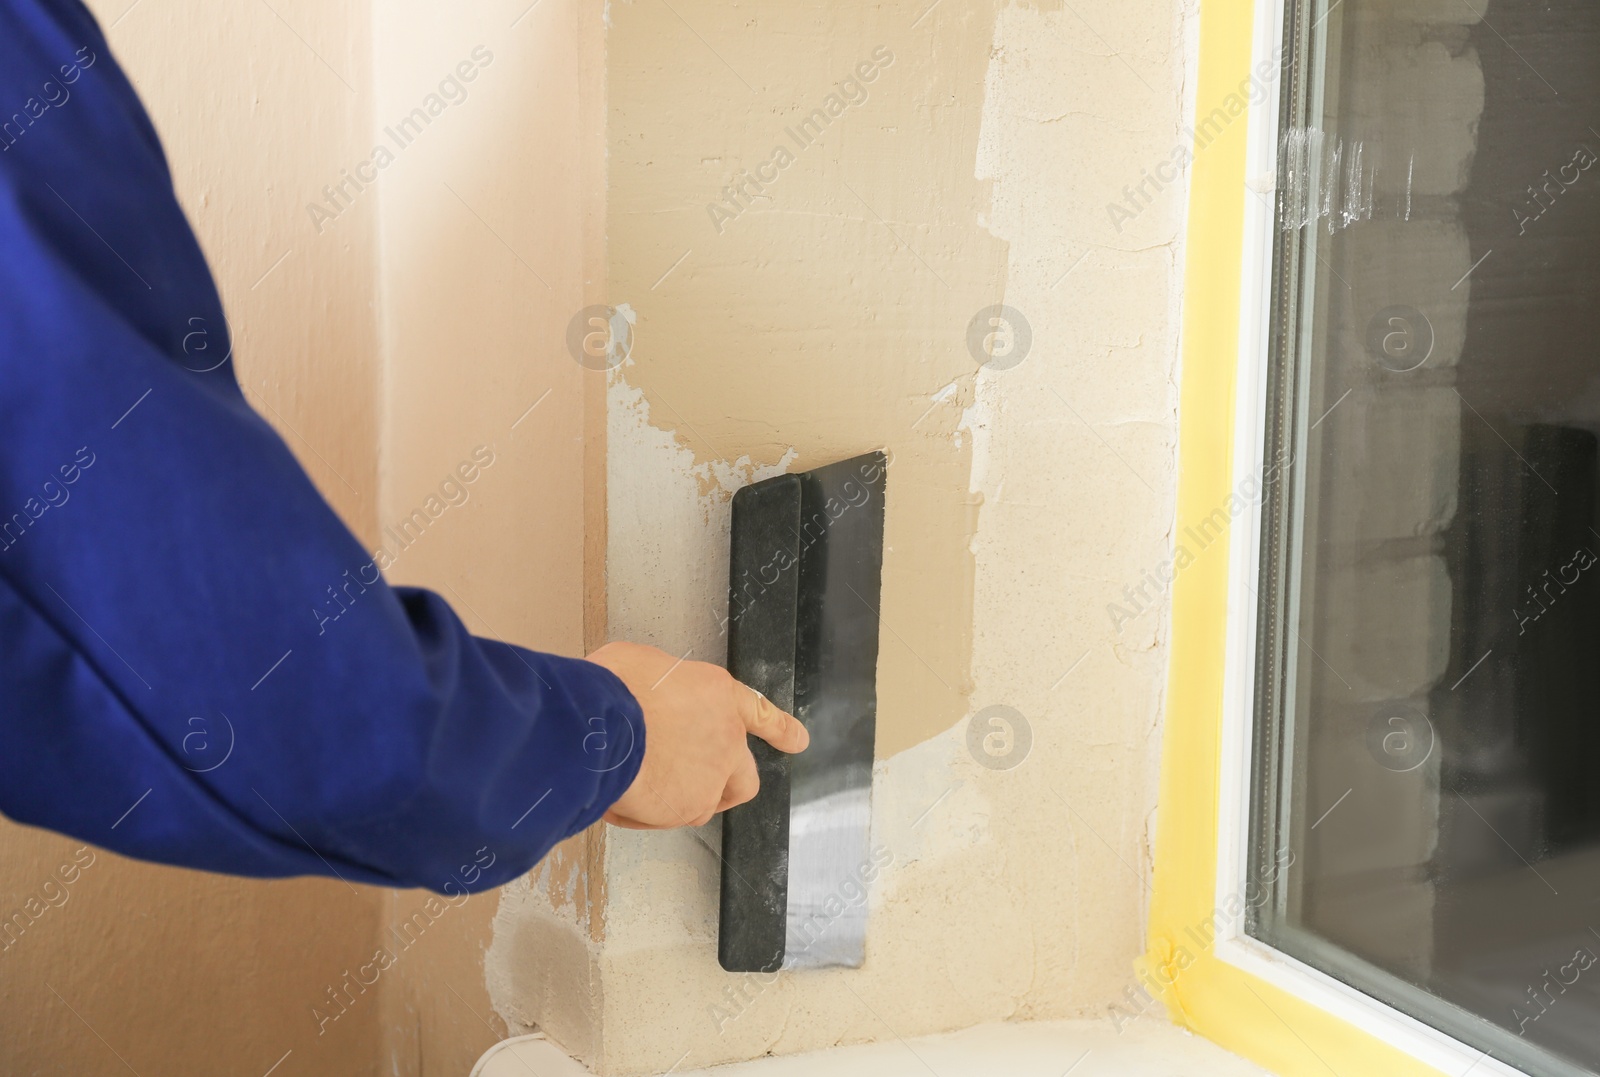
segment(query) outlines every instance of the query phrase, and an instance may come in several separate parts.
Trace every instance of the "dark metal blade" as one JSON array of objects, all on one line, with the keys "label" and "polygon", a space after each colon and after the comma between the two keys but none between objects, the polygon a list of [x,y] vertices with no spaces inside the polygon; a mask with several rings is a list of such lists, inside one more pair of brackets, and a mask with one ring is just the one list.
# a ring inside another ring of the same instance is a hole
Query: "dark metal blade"
[{"label": "dark metal blade", "polygon": [[725,813],[719,960],[729,971],[772,971],[780,967],[859,966],[863,960],[868,884],[877,871],[870,849],[870,795],[876,715],[876,672],[887,459],[882,452],[749,486],[734,498],[729,634],[729,670],[799,717],[811,733],[811,748],[793,760],[751,738],[763,785],[754,801]]}]

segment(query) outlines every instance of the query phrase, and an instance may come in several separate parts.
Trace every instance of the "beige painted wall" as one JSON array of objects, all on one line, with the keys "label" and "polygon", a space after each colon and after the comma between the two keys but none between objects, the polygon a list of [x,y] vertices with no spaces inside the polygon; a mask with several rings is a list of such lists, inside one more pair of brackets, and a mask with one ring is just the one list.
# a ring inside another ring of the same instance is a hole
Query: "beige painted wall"
[{"label": "beige painted wall", "polygon": [[[1106,608],[1170,554],[1182,183],[1145,180],[1184,142],[1189,10],[1168,0],[1137,0],[1108,9],[1049,3],[903,2],[786,6],[646,1],[613,5],[609,41],[609,279],[611,301],[637,312],[636,344],[608,394],[610,632],[712,660],[722,656],[729,491],[750,479],[883,447],[891,449],[873,837],[894,859],[875,891],[865,968],[784,975],[775,984],[720,973],[715,958],[717,832],[609,836],[598,1026],[575,1048],[605,1073],[632,1073],[932,1031],[991,1019],[1103,1014],[1129,984],[1141,943],[1165,658],[1165,601],[1120,627]],[[1022,312],[1034,341],[1025,360],[980,371],[966,339],[978,310],[1001,301]],[[1017,709],[1032,731],[1032,754],[1010,770],[968,747],[968,715],[997,703]],[[820,137],[792,141],[788,132],[835,92],[841,99]],[[1143,181],[1150,206],[1119,228],[1107,207]],[[865,90],[838,85],[861,62],[876,63]]]},{"label": "beige painted wall", "polygon": [[[306,193],[326,183],[353,148],[365,142],[367,98],[348,89],[370,83],[367,15],[360,7],[289,0],[274,3],[284,20],[260,3],[223,7],[198,0],[98,0],[90,5],[110,31],[111,43],[143,95],[167,146],[182,200],[219,279],[235,338],[239,373],[253,402],[276,424],[333,504],[362,533],[372,532],[378,498],[376,455],[377,336],[373,319],[374,207],[361,207],[340,237],[307,236],[302,207]],[[356,1013],[320,1039],[308,1010],[342,968],[331,963],[351,937],[372,937],[378,926],[379,892],[318,880],[251,882],[140,864],[97,850],[59,909],[51,909],[0,960],[0,1068],[9,1073],[126,1074],[122,1059],[140,1073],[221,1072],[261,1074],[291,1050],[274,1077],[378,1073],[379,1039],[375,1012]],[[0,908],[15,910],[73,855],[79,843],[0,822]]]},{"label": "beige painted wall", "polygon": [[[406,517],[479,445],[495,456],[463,506],[450,508],[386,574],[392,582],[428,585],[443,594],[477,633],[572,656],[585,653],[585,602],[603,567],[586,571],[585,520],[603,510],[603,444],[595,441],[605,385],[566,351],[566,326],[583,306],[599,299],[603,266],[602,8],[584,0],[506,0],[463,7],[426,0],[388,0],[375,7],[379,144],[395,148],[396,161],[381,172],[380,296],[385,359],[382,524]],[[400,955],[385,1025],[392,1057],[415,1073],[463,1075],[495,1040],[535,1019],[556,1023],[562,1006],[582,1009],[590,976],[588,902],[571,898],[565,884],[535,892],[524,881],[503,894],[482,895],[438,918],[419,946]],[[473,76],[453,102],[403,149],[387,135],[465,62]],[[586,891],[594,835],[567,842],[541,869]],[[407,921],[427,899],[415,893],[395,895],[384,911],[389,923]],[[529,938],[523,902],[548,915],[558,929]],[[491,981],[524,1001],[497,1014],[487,987]],[[514,955],[484,969],[491,935]]]},{"label": "beige painted wall", "polygon": [[[601,274],[601,7],[565,0],[457,5],[286,0],[219,5],[192,0],[107,0],[91,3],[165,139],[180,193],[221,285],[247,395],[285,437],[329,499],[366,542],[420,503],[477,446],[491,446],[496,462],[389,572],[391,580],[439,588],[475,629],[548,650],[580,654],[601,566],[585,577],[585,519],[603,513],[603,462],[600,424],[605,386],[565,354],[564,329]],[[149,1073],[263,1073],[282,1059],[275,1076],[463,1074],[506,1027],[490,1006],[483,961],[498,895],[483,896],[425,919],[426,895],[308,880],[267,883],[223,878],[135,863],[95,850],[60,909],[51,909],[0,961],[0,1070],[93,1074]],[[19,908],[79,847],[53,835],[0,823],[0,908]],[[389,930],[406,921],[427,927],[372,991],[321,1032],[311,1008],[381,944],[399,948]],[[365,166],[386,134],[464,60],[478,68],[466,91],[379,171]],[[330,206],[323,189],[353,174],[379,177]],[[551,861],[575,875],[592,852],[582,838]],[[518,965],[518,976],[545,975],[539,954]]]}]

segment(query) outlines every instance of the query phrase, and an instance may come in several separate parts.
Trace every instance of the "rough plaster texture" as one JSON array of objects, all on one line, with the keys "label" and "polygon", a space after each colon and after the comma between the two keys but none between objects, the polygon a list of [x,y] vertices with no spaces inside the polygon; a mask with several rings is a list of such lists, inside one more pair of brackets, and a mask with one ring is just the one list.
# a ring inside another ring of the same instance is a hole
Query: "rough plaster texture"
[{"label": "rough plaster texture", "polygon": [[[1147,613],[1117,629],[1106,609],[1170,553],[1182,182],[1146,188],[1151,205],[1117,230],[1106,207],[1184,143],[1188,10],[1165,0],[1074,12],[1060,4],[923,3],[773,9],[700,3],[614,5],[610,11],[608,285],[638,315],[632,357],[612,377],[608,415],[609,633],[720,660],[730,491],[757,477],[886,447],[890,467],[873,839],[894,857],[873,894],[866,967],[786,975],[769,984],[722,973],[716,963],[717,833],[613,834],[608,839],[598,1025],[583,1040],[583,1059],[600,1073],[647,1073],[1001,1020],[1103,1014],[1129,983],[1140,946],[1163,676],[1164,623],[1157,595]],[[980,369],[967,344],[968,324],[981,307],[1004,302],[1032,325],[1032,352],[1010,369]],[[1025,716],[1034,746],[1010,770],[991,769],[969,750],[966,718],[991,703],[1011,705]],[[894,59],[813,140],[788,134],[882,46]]]}]

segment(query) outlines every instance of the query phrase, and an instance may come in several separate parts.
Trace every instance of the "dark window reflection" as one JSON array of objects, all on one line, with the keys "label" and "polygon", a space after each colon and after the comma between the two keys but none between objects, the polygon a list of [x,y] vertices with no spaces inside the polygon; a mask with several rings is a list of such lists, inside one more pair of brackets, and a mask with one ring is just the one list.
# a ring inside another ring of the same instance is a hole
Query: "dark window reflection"
[{"label": "dark window reflection", "polygon": [[1280,292],[1276,299],[1276,451],[1297,451],[1304,469],[1268,506],[1258,726],[1258,861],[1292,847],[1297,867],[1252,929],[1278,946],[1532,1073],[1600,1073],[1600,438],[1600,4],[1592,0],[1346,1],[1297,13],[1280,176]]}]

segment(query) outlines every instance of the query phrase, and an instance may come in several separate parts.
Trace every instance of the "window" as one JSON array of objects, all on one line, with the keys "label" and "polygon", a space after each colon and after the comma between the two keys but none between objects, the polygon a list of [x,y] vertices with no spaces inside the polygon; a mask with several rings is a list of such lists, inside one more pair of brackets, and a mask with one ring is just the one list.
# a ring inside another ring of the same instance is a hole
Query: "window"
[{"label": "window", "polygon": [[1600,37],[1600,5],[1590,0],[1310,0],[1285,5],[1274,184],[1258,184],[1264,255],[1262,411],[1254,487],[1236,492],[1261,504],[1243,574],[1250,631],[1247,841],[1239,869],[1251,888],[1243,934],[1471,1047],[1489,1072],[1600,1074],[1600,495]]}]

